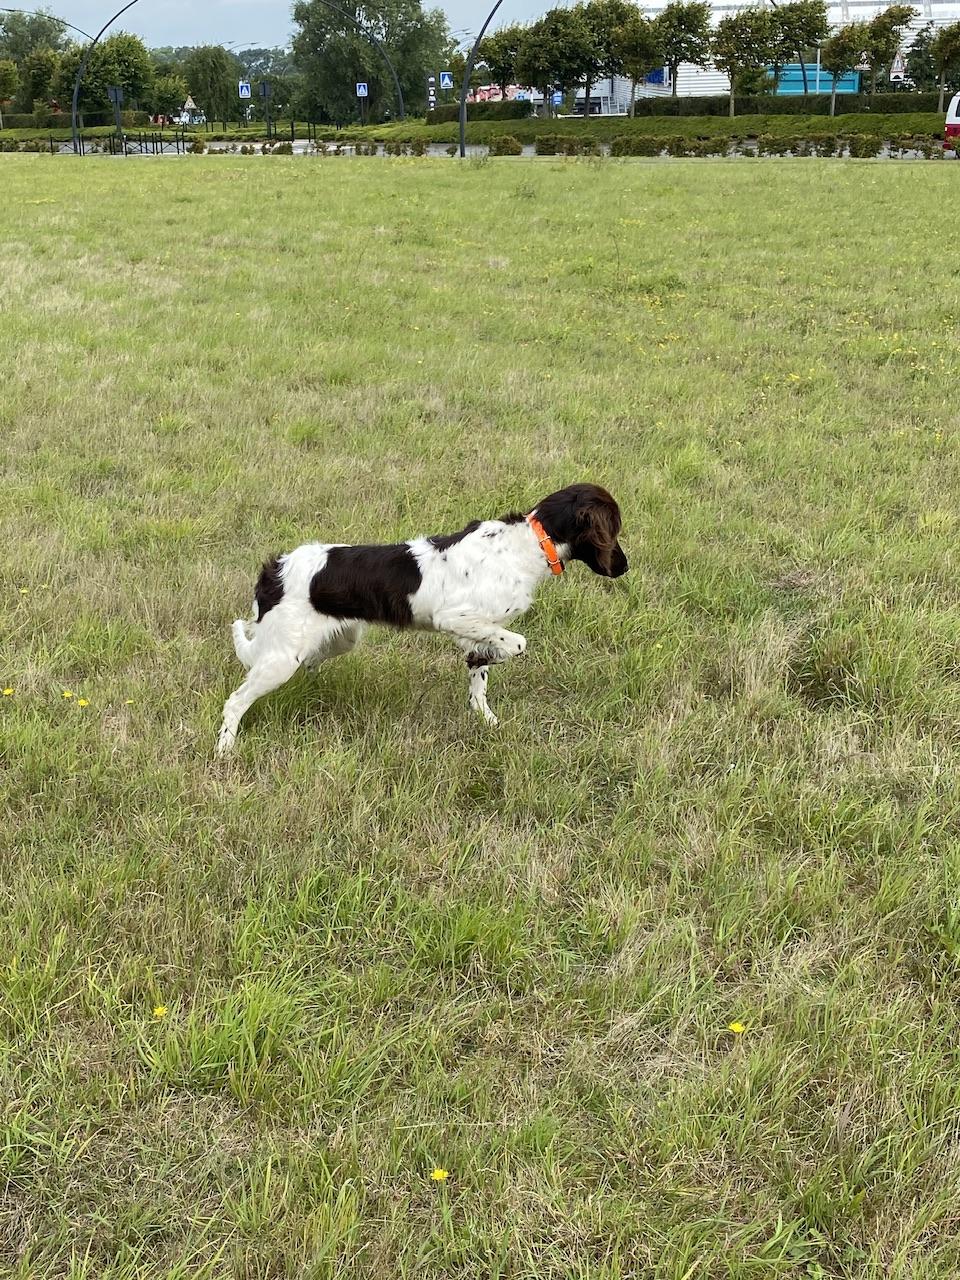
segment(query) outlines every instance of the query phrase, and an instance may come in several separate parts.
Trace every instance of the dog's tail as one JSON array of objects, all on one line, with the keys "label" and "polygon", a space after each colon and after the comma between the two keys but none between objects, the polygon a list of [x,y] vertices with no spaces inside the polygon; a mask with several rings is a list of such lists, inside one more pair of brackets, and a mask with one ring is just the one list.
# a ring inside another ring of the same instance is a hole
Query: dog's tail
[{"label": "dog's tail", "polygon": [[233,642],[237,656],[242,665],[248,669],[252,666],[255,654],[255,642],[249,638],[247,629],[249,625],[253,625],[238,619],[232,625]]}]

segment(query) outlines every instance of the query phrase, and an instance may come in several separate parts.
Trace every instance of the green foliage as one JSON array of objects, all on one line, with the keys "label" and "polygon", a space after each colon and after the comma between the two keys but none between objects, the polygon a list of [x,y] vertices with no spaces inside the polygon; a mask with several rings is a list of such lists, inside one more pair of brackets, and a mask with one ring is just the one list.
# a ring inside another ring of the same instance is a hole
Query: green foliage
[{"label": "green foliage", "polygon": [[780,35],[772,10],[756,7],[747,7],[720,19],[714,32],[711,46],[713,59],[718,68],[726,72],[730,78],[730,115],[734,114],[735,95],[738,79],[746,73],[765,73],[768,65],[774,62],[777,55],[776,46]]},{"label": "green foliage", "polygon": [[645,18],[636,6],[629,6],[629,11],[613,29],[610,38],[613,61],[621,73],[629,77],[632,83],[630,115],[635,115],[636,84],[658,65],[663,65],[664,51],[660,44],[659,31],[656,24]]},{"label": "green foliage", "polygon": [[515,156],[522,154],[523,146],[519,139],[511,135],[501,134],[490,140],[489,149],[489,154],[494,157]]},{"label": "green foliage", "polygon": [[583,5],[572,9],[551,9],[526,31],[517,54],[516,71],[519,82],[539,88],[544,95],[544,116],[551,113],[550,96],[554,88],[566,93],[583,80],[586,67],[592,65],[596,55],[594,36],[585,18]]},{"label": "green foliage", "polygon": [[[517,120],[529,118],[533,112],[530,101],[509,101],[466,103],[467,120]],[[427,124],[435,124],[458,120],[459,116],[459,103],[454,103],[442,104],[426,115]]]},{"label": "green foliage", "polygon": [[939,84],[939,109],[943,110],[945,92],[948,86],[955,87],[960,77],[960,21],[944,27],[939,30],[930,45],[930,57],[934,67]]},{"label": "green foliage", "polygon": [[900,48],[904,31],[917,12],[912,6],[903,4],[892,4],[864,24],[865,40],[863,52],[870,74],[871,92],[875,92],[880,74],[888,72],[893,59]]},{"label": "green foliage", "polygon": [[938,72],[931,54],[931,48],[937,29],[931,21],[918,31],[905,57],[906,76],[919,91],[930,92],[937,88],[939,80]]},{"label": "green foliage", "polygon": [[20,67],[20,84],[18,98],[18,103],[23,110],[30,110],[34,102],[38,100],[48,104],[54,96],[58,78],[61,55],[58,51],[48,47],[40,47],[33,50],[23,61]]},{"label": "green foliage", "polygon": [[637,6],[625,0],[589,0],[577,6],[581,11],[585,25],[592,39],[585,47],[582,70],[586,99],[588,105],[592,86],[598,78],[624,74],[624,65],[620,55],[621,45],[617,38],[617,31],[639,14]]},{"label": "green foliage", "polygon": [[838,79],[859,65],[864,50],[867,37],[866,24],[862,22],[853,22],[840,28],[822,45],[821,58],[822,67],[832,76],[833,90],[831,97],[830,114],[834,114],[836,101],[836,84]]},{"label": "green foliage", "polygon": [[800,62],[805,78],[808,53],[817,45],[827,38],[830,29],[825,0],[791,0],[791,2],[778,5],[773,14],[774,29],[776,34],[775,45],[779,55],[774,60],[774,65],[777,69],[792,56],[796,56]]},{"label": "green foliage", "polygon": [[219,46],[201,46],[191,50],[183,64],[183,75],[189,88],[190,95],[208,120],[236,118],[237,108],[236,83],[239,77],[240,66],[234,54]]},{"label": "green foliage", "polygon": [[0,59],[0,104],[13,100],[19,85],[19,75],[17,65],[10,59]]},{"label": "green foliage", "polygon": [[155,113],[165,115],[174,115],[181,109],[189,94],[188,84],[182,75],[174,74],[157,75],[154,83],[153,94],[153,109]]},{"label": "green foliage", "polygon": [[[124,106],[131,107],[151,103],[154,77],[153,63],[145,46],[138,36],[120,32],[102,40],[94,49],[87,66],[81,87],[80,110],[97,112],[109,109],[108,85],[117,84],[124,90]],[[70,104],[76,74],[83,54],[83,46],[73,45],[60,57],[56,79],[56,95],[62,103]]]},{"label": "green foliage", "polygon": [[663,52],[664,62],[669,72],[673,96],[677,95],[677,70],[683,61],[698,66],[706,66],[711,56],[711,9],[708,0],[671,0],[654,19],[657,43]]},{"label": "green foliage", "polygon": [[500,88],[501,94],[505,96],[508,86],[517,81],[516,62],[518,53],[526,28],[519,24],[512,24],[484,37],[478,49],[478,56],[488,69],[491,81]]},{"label": "green foliage", "polygon": [[[300,29],[293,42],[296,64],[303,76],[302,107],[311,118],[345,122],[357,119],[359,110],[354,83],[365,80],[370,88],[366,107],[373,119],[394,118],[397,108],[393,78],[380,52],[355,24],[318,0],[298,0],[292,13]],[[385,0],[379,5],[355,9],[359,20],[386,49],[398,75],[408,112],[426,109],[426,74],[439,70],[451,48],[446,19],[439,9],[424,10],[419,0]]]},{"label": "green foliage", "polygon": [[68,30],[55,16],[42,12],[33,13],[23,12],[6,13],[0,12],[0,58],[8,59],[21,66],[34,50],[46,48],[62,51],[69,42]]}]

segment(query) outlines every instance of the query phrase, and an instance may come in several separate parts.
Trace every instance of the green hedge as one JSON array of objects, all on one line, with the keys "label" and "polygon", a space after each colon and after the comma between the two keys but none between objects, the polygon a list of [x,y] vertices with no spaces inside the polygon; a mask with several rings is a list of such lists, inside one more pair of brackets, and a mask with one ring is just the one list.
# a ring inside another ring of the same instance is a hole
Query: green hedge
[{"label": "green hedge", "polygon": [[[467,103],[467,120],[515,120],[528,118],[532,112],[532,104],[528,101]],[[428,112],[426,119],[428,124],[448,123],[459,119],[459,104],[443,104]]]},{"label": "green hedge", "polygon": [[[33,114],[19,113],[4,113],[3,118],[4,130],[27,129],[71,129],[71,116],[69,112],[50,112],[40,123]],[[88,112],[81,115],[83,129],[114,125],[114,117],[112,112]],[[147,112],[121,111],[121,125],[125,128],[141,128],[150,125],[150,116]]]},{"label": "green hedge", "polygon": [[489,150],[490,156],[516,156],[522,154],[523,147],[519,139],[511,135],[503,134],[490,139]]},{"label": "green hedge", "polygon": [[[937,93],[910,93],[862,94],[838,94],[835,113],[844,114],[868,112],[879,114],[937,111],[939,98]],[[735,101],[737,114],[804,115],[830,115],[830,92],[818,94],[778,95],[738,95]],[[638,99],[634,116],[706,116],[729,115],[729,95],[703,97],[658,97]]]}]

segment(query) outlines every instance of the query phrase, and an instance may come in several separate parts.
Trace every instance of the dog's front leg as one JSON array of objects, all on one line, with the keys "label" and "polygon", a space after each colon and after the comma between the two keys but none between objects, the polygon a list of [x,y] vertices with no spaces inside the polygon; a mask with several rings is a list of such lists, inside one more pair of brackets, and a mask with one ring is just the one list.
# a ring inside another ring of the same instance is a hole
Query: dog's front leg
[{"label": "dog's front leg", "polygon": [[465,655],[468,674],[470,708],[481,714],[487,723],[495,726],[498,722],[487,701],[488,666],[501,663],[526,651],[526,642],[523,636],[503,629],[488,621],[462,613],[452,613],[434,621],[437,629],[452,632]]}]

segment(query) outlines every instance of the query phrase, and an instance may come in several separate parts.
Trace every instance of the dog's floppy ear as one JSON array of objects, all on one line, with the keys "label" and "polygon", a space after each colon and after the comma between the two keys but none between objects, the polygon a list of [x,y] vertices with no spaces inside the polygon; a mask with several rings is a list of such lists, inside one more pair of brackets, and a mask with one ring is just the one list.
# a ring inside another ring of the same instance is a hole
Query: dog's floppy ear
[{"label": "dog's floppy ear", "polygon": [[601,501],[593,499],[581,507],[577,517],[577,521],[583,536],[594,548],[601,571],[608,576],[612,575],[612,557],[617,544],[620,525],[619,512],[613,500]]}]

